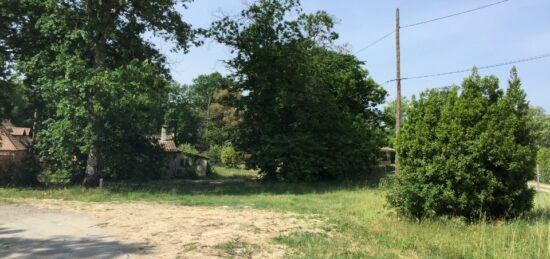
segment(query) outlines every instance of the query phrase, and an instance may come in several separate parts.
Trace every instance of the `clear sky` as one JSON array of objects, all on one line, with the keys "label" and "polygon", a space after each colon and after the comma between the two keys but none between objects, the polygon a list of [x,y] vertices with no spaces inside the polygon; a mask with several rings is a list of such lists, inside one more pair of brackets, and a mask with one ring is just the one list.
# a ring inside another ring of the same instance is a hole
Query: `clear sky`
[{"label": "clear sky", "polygon": [[[401,73],[403,77],[438,73],[494,64],[543,54],[550,53],[550,0],[512,0],[474,12],[401,30]],[[338,20],[335,30],[341,36],[337,43],[350,45],[353,52],[358,50],[395,28],[395,9],[400,8],[402,26],[463,11],[499,1],[497,0],[447,0],[433,1],[380,0],[376,1],[358,0],[301,0],[306,13],[324,9]],[[227,75],[228,71],[221,61],[230,58],[229,49],[210,40],[200,47],[194,48],[187,54],[169,52],[170,45],[159,41],[154,41],[168,57],[174,79],[181,83],[189,83],[198,75],[211,73],[217,71]],[[550,57],[516,65],[525,90],[532,105],[541,106],[550,113]],[[181,9],[185,20],[197,27],[206,27],[223,14],[237,15],[251,0],[196,0],[186,9]],[[380,83],[395,78],[395,36],[392,35],[374,46],[358,54],[359,59],[366,61],[366,68],[374,79]],[[402,82],[403,95],[409,97],[428,88],[459,84],[468,73],[425,79],[407,80]],[[481,75],[494,74],[500,78],[501,88],[505,86],[512,65],[479,71]],[[389,98],[395,98],[395,82],[384,85],[389,94]]]}]

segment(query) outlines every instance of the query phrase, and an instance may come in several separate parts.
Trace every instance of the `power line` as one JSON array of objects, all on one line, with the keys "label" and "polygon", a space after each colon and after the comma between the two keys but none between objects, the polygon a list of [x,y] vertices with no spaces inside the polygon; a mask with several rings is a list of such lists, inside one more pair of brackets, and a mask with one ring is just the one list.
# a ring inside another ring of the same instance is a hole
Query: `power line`
[{"label": "power line", "polygon": [[490,4],[489,4],[472,9],[444,16],[432,19],[419,22],[403,26],[400,28],[407,28],[424,24],[449,18],[460,15],[472,12],[486,8],[496,5],[506,2],[510,1],[508,0],[505,0],[497,2]]},{"label": "power line", "polygon": [[[550,57],[550,52],[545,54],[519,59],[485,66],[477,67],[478,70],[482,70],[487,69],[503,66],[514,64],[527,62],[541,59]],[[419,76],[414,76],[401,78],[401,80],[407,80],[427,78],[436,77],[454,74],[462,73],[471,71],[471,68],[467,69],[463,69],[454,71],[432,74],[425,75]],[[391,79],[380,84],[380,85],[384,85],[391,82],[396,81],[396,79]]]},{"label": "power line", "polygon": [[[509,0],[503,0],[501,1],[485,5],[475,8],[460,12],[440,17],[415,23],[399,27],[402,29],[420,25],[428,23],[445,19],[464,14],[472,12],[486,8],[506,2],[511,1]],[[386,38],[395,33],[395,30],[392,30],[392,31],[377,39],[373,41],[364,47],[354,53],[355,54],[357,54],[375,45]]]},{"label": "power line", "polygon": [[424,24],[449,18],[460,15],[472,12],[486,8],[500,4],[510,1],[508,0],[503,0],[501,1],[485,5],[472,9],[444,16],[432,19],[419,22],[403,26],[400,28],[407,28]]},{"label": "power line", "polygon": [[376,40],[372,42],[366,46],[355,52],[354,54],[357,54],[375,45],[381,41],[388,37],[394,33],[395,33],[395,30],[394,30],[390,32],[381,37]]}]

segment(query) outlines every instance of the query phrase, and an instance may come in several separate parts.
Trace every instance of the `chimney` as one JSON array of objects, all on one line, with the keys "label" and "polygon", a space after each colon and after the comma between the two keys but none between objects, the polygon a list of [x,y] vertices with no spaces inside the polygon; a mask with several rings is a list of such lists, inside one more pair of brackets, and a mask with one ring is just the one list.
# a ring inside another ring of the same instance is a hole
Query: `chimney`
[{"label": "chimney", "polygon": [[162,125],[161,134],[161,142],[166,142],[167,140],[167,127],[169,126],[165,125]]}]

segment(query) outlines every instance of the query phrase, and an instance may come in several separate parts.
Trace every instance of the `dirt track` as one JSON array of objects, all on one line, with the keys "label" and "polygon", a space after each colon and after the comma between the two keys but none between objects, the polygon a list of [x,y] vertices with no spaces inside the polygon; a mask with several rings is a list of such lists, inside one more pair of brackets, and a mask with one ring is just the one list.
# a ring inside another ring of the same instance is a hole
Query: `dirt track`
[{"label": "dirt track", "polygon": [[60,258],[177,258],[224,258],[228,257],[279,258],[284,256],[286,247],[272,243],[273,238],[282,235],[287,235],[293,232],[318,232],[321,221],[314,219],[299,219],[298,215],[277,213],[246,208],[241,210],[227,208],[193,207],[146,203],[91,203],[51,200],[44,201],[32,200],[23,200],[24,205],[0,204],[0,257],[40,257],[44,256]]},{"label": "dirt track", "polygon": [[139,250],[139,244],[124,244],[107,235],[97,226],[101,222],[96,219],[85,215],[70,212],[47,210],[25,205],[0,204],[0,258],[126,258],[128,254]]},{"label": "dirt track", "polygon": [[531,181],[528,183],[529,187],[530,187],[538,191],[543,192],[549,192],[550,194],[550,184],[545,184],[543,183],[537,184],[537,182],[533,181]]}]

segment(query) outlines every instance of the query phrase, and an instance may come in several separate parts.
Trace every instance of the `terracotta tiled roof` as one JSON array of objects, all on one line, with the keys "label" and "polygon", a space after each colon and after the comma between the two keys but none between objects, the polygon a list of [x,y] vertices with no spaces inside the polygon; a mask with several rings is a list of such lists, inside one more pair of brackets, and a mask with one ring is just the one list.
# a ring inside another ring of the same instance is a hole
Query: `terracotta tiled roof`
[{"label": "terracotta tiled roof", "polygon": [[11,134],[17,136],[29,136],[30,134],[31,129],[30,128],[14,127],[12,128],[11,129]]},{"label": "terracotta tiled roof", "polygon": [[32,140],[30,136],[29,137],[30,129],[28,128],[24,128],[16,127],[8,120],[2,120],[0,127],[0,151],[17,151],[26,150],[32,144]]},{"label": "terracotta tiled roof", "polygon": [[159,141],[160,145],[163,147],[165,152],[176,152],[178,151],[174,141],[172,140],[168,140],[166,141]]},{"label": "terracotta tiled roof", "polygon": [[27,148],[25,144],[20,141],[17,137],[13,136],[7,131],[5,127],[0,127],[0,151],[13,151],[26,150]]},{"label": "terracotta tiled roof", "polygon": [[14,126],[11,122],[10,120],[4,119],[1,121],[1,125],[8,129],[14,128]]},{"label": "terracotta tiled roof", "polygon": [[155,143],[157,143],[163,148],[165,152],[171,152],[169,153],[178,152],[177,147],[175,143],[172,135],[168,135],[166,141],[161,141],[161,136],[159,135],[153,135],[152,137]]}]

